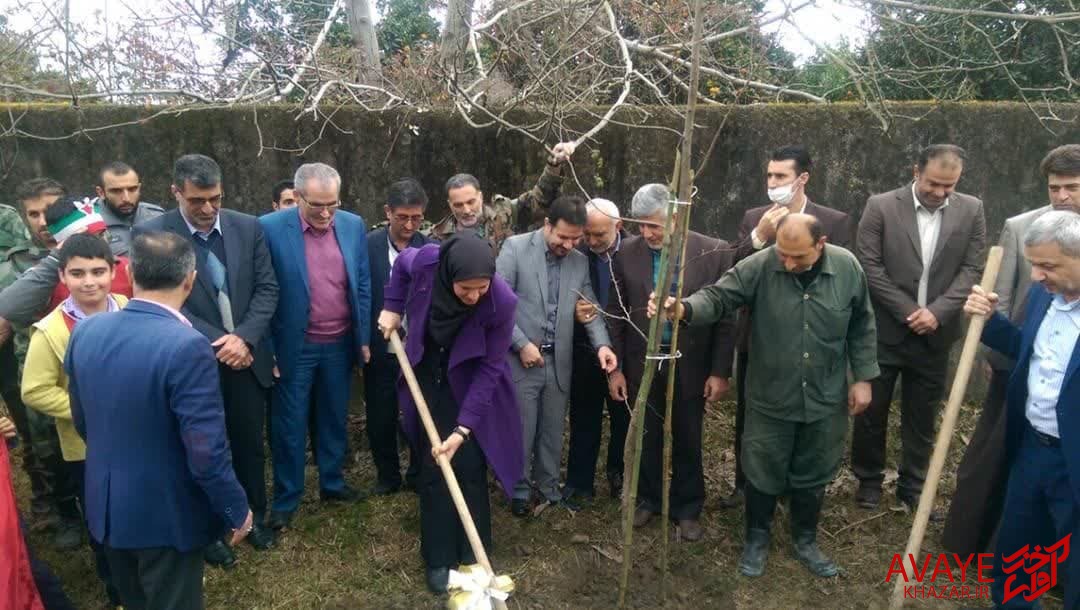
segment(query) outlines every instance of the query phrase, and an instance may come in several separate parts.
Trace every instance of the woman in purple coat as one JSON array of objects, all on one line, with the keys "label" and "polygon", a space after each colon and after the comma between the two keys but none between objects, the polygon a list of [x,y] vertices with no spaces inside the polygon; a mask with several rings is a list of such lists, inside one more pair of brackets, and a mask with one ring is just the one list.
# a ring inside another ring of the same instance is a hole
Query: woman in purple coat
[{"label": "woman in purple coat", "polygon": [[421,523],[421,551],[427,567],[427,585],[434,592],[446,592],[449,568],[476,562],[433,454],[444,454],[450,461],[485,548],[491,545],[491,516],[487,486],[487,466],[491,467],[505,491],[512,490],[523,469],[521,420],[507,357],[510,348],[517,298],[504,280],[495,274],[495,255],[489,242],[470,231],[460,232],[444,242],[403,251],[395,260],[378,323],[386,338],[401,325],[402,314],[407,320],[406,352],[443,443],[433,449],[422,429],[414,401],[402,377],[397,383],[404,431],[423,458],[419,480]]}]

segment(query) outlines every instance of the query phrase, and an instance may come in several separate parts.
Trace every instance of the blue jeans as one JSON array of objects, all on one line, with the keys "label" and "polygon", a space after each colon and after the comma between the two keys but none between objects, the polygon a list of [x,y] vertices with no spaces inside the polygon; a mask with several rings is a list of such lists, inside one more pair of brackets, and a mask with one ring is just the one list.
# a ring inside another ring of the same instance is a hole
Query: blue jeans
[{"label": "blue jeans", "polygon": [[[352,368],[355,361],[354,343],[350,335],[336,342],[324,344],[305,341],[294,371],[285,371],[274,389],[272,410],[271,443],[274,477],[273,511],[291,513],[298,507],[304,486],[305,445],[310,405],[314,402],[316,408],[317,442],[316,452],[320,489],[325,492],[341,492],[345,487],[342,470],[347,448],[346,422],[350,392]],[[310,400],[313,391],[315,400]]]},{"label": "blue jeans", "polygon": [[[1010,470],[1001,525],[995,550],[993,580],[991,591],[996,607],[1013,608],[1040,608],[1039,601],[1027,602],[1020,593],[1003,605],[1006,579],[1003,557],[1013,555],[1026,545],[1030,545],[1032,552],[1037,544],[1044,549],[1055,544],[1066,535],[1076,532],[1078,510],[1069,479],[1069,472],[1061,447],[1050,447],[1041,443],[1032,429],[1026,425],[1021,444]],[[1070,542],[1070,555],[1057,569],[1059,582],[1065,581],[1065,608],[1077,608],[1080,565],[1073,557],[1079,550],[1080,540],[1074,535]],[[1031,576],[1021,567],[1010,575],[1016,576],[1011,589],[1031,583]]]}]

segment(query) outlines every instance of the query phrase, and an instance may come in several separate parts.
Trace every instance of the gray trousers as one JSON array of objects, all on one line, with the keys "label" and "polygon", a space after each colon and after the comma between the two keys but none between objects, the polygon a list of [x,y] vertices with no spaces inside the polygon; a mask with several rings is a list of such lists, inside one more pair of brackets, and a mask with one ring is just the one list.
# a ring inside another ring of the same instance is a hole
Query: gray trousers
[{"label": "gray trousers", "polygon": [[[525,466],[523,477],[514,487],[513,499],[529,499],[531,495],[530,479],[546,500],[557,501],[562,498],[559,486],[559,470],[562,451],[563,435],[568,397],[566,392],[559,388],[556,378],[554,354],[543,354],[546,366],[524,369],[518,361],[511,366],[515,369],[515,384],[522,417],[523,443]],[[517,354],[512,354],[511,358],[518,359]]]}]

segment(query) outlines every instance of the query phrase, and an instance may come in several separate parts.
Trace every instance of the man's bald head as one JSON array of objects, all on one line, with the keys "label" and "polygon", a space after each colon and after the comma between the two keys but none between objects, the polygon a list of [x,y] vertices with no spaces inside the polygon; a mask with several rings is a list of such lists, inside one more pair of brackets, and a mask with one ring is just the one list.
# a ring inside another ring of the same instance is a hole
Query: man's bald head
[{"label": "man's bald head", "polygon": [[809,214],[799,213],[787,215],[781,219],[777,227],[776,250],[781,261],[789,272],[798,273],[809,270],[821,257],[827,239],[823,227],[817,218]]}]

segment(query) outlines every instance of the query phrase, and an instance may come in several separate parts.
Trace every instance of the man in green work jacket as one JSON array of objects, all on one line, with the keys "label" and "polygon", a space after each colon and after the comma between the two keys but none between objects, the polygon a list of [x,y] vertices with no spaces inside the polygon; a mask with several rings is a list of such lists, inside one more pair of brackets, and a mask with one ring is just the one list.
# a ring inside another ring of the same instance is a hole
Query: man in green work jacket
[{"label": "man in green work jacket", "polygon": [[[776,244],[741,261],[715,284],[698,291],[677,305],[669,296],[666,305],[668,316],[690,326],[705,326],[733,315],[744,304],[752,310],[747,395],[747,417],[742,449],[746,475],[746,537],[739,570],[748,577],[763,574],[770,538],[769,530],[778,495],[789,496],[794,554],[815,575],[828,578],[837,574],[839,569],[816,545],[816,534],[826,486],[834,477],[843,457],[848,414],[857,415],[867,408],[871,397],[870,380],[878,375],[875,322],[865,275],[853,254],[829,243],[819,220],[807,214],[790,214],[779,223]],[[649,315],[656,311],[650,300]]]}]

